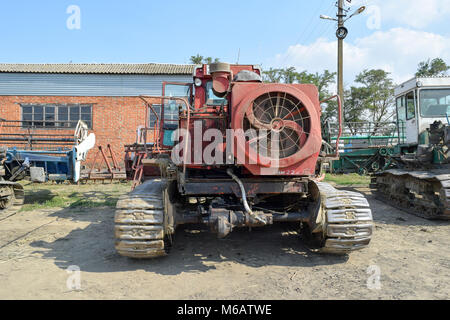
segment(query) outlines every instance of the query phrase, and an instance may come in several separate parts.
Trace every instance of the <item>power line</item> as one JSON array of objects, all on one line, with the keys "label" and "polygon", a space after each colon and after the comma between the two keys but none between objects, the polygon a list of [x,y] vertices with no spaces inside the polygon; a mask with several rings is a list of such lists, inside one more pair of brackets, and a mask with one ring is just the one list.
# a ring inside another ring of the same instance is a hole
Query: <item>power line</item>
[{"label": "power line", "polygon": [[[308,23],[306,24],[306,28],[300,32],[300,33],[297,39],[294,44],[294,46],[295,46],[300,43],[300,42],[305,34],[307,34],[307,39],[314,31],[314,27],[310,28],[313,24],[313,19],[318,16],[318,15],[323,8],[326,0],[322,0],[319,4],[319,5],[315,14],[311,16]],[[289,51],[287,55],[288,56],[285,56],[282,62],[283,65],[285,63],[288,58],[290,54]],[[317,25],[317,20],[316,23]]]},{"label": "power line", "polygon": [[[320,26],[320,30],[319,28],[315,29],[320,31],[318,31],[318,38],[321,38],[325,33],[329,32],[330,28],[333,28],[333,25],[327,24],[321,24]],[[316,42],[307,47],[307,48],[303,55],[307,57],[309,53],[319,45],[317,42]],[[333,9],[335,5],[333,4],[330,6],[329,6],[325,12],[328,13]],[[318,22],[321,20],[317,19],[317,23]],[[290,53],[292,52],[288,52],[288,56]],[[313,34],[315,33],[311,33],[311,35]],[[286,57],[285,61],[287,59]],[[307,40],[309,39],[308,37]]]}]

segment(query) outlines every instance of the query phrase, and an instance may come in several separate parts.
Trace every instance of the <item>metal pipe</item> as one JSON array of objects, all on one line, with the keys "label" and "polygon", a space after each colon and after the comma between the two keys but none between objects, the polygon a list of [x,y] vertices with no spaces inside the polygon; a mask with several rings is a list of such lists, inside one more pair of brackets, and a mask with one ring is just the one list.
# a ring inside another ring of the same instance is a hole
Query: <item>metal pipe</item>
[{"label": "metal pipe", "polygon": [[22,141],[27,142],[61,142],[74,143],[74,139],[63,138],[59,139],[55,138],[29,138],[29,139],[26,137],[0,137],[0,141],[9,141],[13,142],[18,141],[18,142]]},{"label": "metal pipe", "polygon": [[336,140],[336,145],[335,154],[330,156],[331,157],[338,157],[339,155],[339,149],[340,139],[342,135],[343,127],[342,108],[342,101],[339,95],[335,95],[324,100],[320,101],[320,104],[327,102],[335,98],[337,99],[338,105],[338,121],[339,125],[338,134]]},{"label": "metal pipe", "polygon": [[245,209],[248,214],[253,215],[254,215],[253,212],[248,204],[246,194],[245,188],[241,180],[233,173],[232,169],[228,169],[227,172],[228,175],[239,185],[241,192],[243,204]]},{"label": "metal pipe", "polygon": [[276,222],[299,222],[307,220],[309,216],[308,217],[308,213],[302,214],[304,213],[286,213],[288,214],[280,215],[273,215],[273,221]]},{"label": "metal pipe", "polygon": [[243,205],[246,212],[257,220],[263,223],[264,224],[266,224],[266,221],[265,221],[256,215],[254,214],[247,201],[247,198],[245,188],[241,180],[233,173],[232,169],[227,169],[227,174],[239,185],[241,192]]},{"label": "metal pipe", "polygon": [[[345,141],[354,140],[385,140],[394,139],[398,139],[398,137],[396,136],[357,136],[353,137],[342,137],[339,139]],[[336,140],[336,138],[334,137],[330,140]]]}]

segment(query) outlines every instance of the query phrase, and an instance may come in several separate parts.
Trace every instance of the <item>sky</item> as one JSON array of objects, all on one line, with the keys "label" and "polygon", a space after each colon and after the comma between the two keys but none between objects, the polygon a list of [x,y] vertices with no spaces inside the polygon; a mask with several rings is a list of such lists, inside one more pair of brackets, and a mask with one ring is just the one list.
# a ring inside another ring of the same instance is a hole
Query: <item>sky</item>
[{"label": "sky", "polygon": [[[0,63],[189,63],[189,57],[198,53],[204,56],[212,56],[231,63],[238,63],[259,64],[264,68],[293,66],[310,72],[335,71],[337,46],[335,34],[336,22],[319,19],[320,14],[336,16],[335,0],[231,0],[225,1],[187,0],[69,0],[15,0],[0,3]],[[399,83],[413,77],[419,62],[430,58],[441,57],[450,64],[450,0],[353,0],[348,8],[352,11],[363,5],[367,8],[363,14],[351,18],[346,24],[350,32],[345,42],[345,83],[350,86],[357,73],[364,69],[381,68],[390,72],[395,82]],[[79,9],[79,15],[73,10],[73,6]]]}]

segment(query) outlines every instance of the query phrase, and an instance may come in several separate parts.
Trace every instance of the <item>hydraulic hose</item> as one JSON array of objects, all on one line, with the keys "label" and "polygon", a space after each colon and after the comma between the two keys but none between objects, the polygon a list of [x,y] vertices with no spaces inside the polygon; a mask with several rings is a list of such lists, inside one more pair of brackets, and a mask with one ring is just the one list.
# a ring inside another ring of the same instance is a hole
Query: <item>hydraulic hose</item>
[{"label": "hydraulic hose", "polygon": [[247,198],[245,188],[241,180],[233,173],[232,169],[227,169],[227,174],[237,183],[240,188],[242,196],[242,200],[244,207],[245,210],[248,214],[264,224],[268,224],[266,222],[255,214],[250,207],[247,201]]}]

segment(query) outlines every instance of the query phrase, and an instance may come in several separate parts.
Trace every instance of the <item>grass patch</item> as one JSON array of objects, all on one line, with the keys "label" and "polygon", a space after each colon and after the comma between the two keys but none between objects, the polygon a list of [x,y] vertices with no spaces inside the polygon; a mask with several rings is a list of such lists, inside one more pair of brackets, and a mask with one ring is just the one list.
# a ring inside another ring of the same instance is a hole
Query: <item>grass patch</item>
[{"label": "grass patch", "polygon": [[40,209],[55,208],[61,208],[66,207],[67,201],[62,197],[55,197],[49,200],[39,201],[37,201],[26,204],[22,207],[21,211],[31,211]]},{"label": "grass patch", "polygon": [[20,211],[30,211],[42,209],[64,208],[75,209],[79,210],[84,209],[104,207],[115,207],[118,199],[122,195],[130,192],[130,184],[127,183],[123,184],[103,185],[98,184],[86,185],[68,185],[64,184],[60,185],[48,184],[31,184],[25,185],[25,204]]},{"label": "grass patch", "polygon": [[370,176],[361,176],[357,174],[353,173],[354,174],[341,174],[343,175],[328,174],[326,175],[325,182],[332,182],[337,184],[338,185],[369,185],[371,180]]},{"label": "grass patch", "polygon": [[83,209],[105,207],[115,207],[117,203],[118,197],[109,197],[109,196],[105,199],[91,199],[87,198],[73,197],[55,196],[54,198],[40,202],[29,203],[24,205],[20,211],[32,211],[41,209],[64,208],[79,209]]}]

